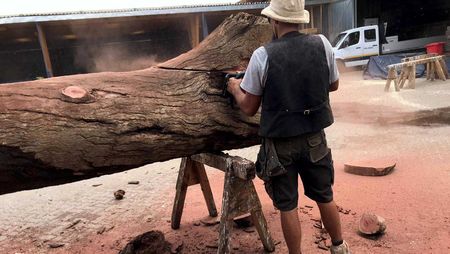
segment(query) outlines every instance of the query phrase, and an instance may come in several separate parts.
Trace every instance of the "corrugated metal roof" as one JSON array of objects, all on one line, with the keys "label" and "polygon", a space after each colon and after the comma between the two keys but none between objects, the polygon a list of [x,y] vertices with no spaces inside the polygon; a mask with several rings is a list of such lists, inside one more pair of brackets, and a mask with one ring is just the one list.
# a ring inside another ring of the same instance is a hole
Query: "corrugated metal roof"
[{"label": "corrugated metal roof", "polygon": [[[254,2],[250,3],[209,4],[191,5],[185,5],[162,7],[135,8],[103,10],[88,10],[78,11],[58,12],[6,15],[0,15],[0,25],[5,24],[58,21],[71,20],[123,17],[140,16],[163,15],[178,14],[199,13],[228,11],[241,11],[262,9],[268,6],[268,2]],[[306,6],[313,5],[335,3],[340,2],[345,0],[306,0],[305,2]]]},{"label": "corrugated metal roof", "polygon": [[123,9],[111,10],[83,11],[66,12],[44,13],[28,14],[10,15],[0,16],[0,24],[12,24],[19,23],[40,22],[87,19],[105,18],[122,17],[160,15],[196,13],[213,12],[226,11],[240,11],[261,9],[267,6],[268,2],[255,2],[253,3],[219,4],[178,6],[168,7],[142,8]]}]

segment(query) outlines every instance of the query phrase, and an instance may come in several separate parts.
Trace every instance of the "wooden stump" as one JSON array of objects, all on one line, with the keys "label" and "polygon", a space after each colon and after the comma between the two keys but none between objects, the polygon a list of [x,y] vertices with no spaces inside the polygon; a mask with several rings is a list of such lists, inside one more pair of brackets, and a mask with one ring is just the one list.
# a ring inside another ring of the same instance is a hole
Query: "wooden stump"
[{"label": "wooden stump", "polygon": [[385,219],[375,214],[371,213],[364,213],[361,218],[359,224],[359,231],[364,234],[367,235],[381,234],[385,232],[386,228],[386,226]]}]

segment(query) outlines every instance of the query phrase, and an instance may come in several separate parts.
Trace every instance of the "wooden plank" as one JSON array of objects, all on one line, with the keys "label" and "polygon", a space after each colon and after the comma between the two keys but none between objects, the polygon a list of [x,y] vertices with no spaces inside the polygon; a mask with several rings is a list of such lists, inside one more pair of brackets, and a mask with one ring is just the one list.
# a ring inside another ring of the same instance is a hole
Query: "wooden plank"
[{"label": "wooden plank", "polygon": [[256,210],[251,213],[252,218],[254,222],[255,227],[263,244],[264,248],[267,252],[273,252],[275,249],[275,245],[268,228],[267,222],[261,210]]},{"label": "wooden plank", "polygon": [[348,164],[344,164],[344,171],[348,173],[365,176],[383,176],[388,174],[392,172],[396,165],[396,164],[389,165],[381,167],[367,166],[360,166]]},{"label": "wooden plank", "polygon": [[401,63],[388,65],[387,67],[390,68],[401,68],[405,66],[410,66],[420,64],[424,64],[430,62],[431,62],[442,59],[444,57],[442,56],[437,56],[433,57],[429,57],[429,58],[415,60]]},{"label": "wooden plank", "polygon": [[231,242],[232,220],[233,219],[230,215],[231,211],[230,206],[230,202],[232,190],[232,173],[229,171],[225,173],[224,189],[222,201],[222,212],[220,222],[219,233],[218,254],[229,253],[231,252]]},{"label": "wooden plank", "polygon": [[420,60],[428,58],[437,56],[437,54],[436,53],[432,53],[430,54],[426,54],[415,56],[410,57],[406,57],[402,59],[401,60],[402,64],[404,62],[414,61],[415,60]]},{"label": "wooden plank", "polygon": [[439,60],[435,60],[434,62],[437,74],[438,74],[439,79],[443,80],[441,81],[446,81],[446,77],[444,73],[440,63]]},{"label": "wooden plank", "polygon": [[191,164],[188,158],[183,158],[180,167],[177,182],[176,189],[176,193],[173,207],[172,212],[171,225],[172,229],[177,229],[180,227],[180,223],[184,206],[188,185],[189,178],[189,174],[191,170]]},{"label": "wooden plank", "polygon": [[232,156],[222,153],[212,154],[214,153],[202,153],[204,154],[199,154],[191,156],[192,159],[196,161],[225,172],[230,168],[232,171],[233,175],[241,179],[246,180],[253,179],[255,176],[255,167],[254,163],[246,159],[236,156]]},{"label": "wooden plank", "polygon": [[39,23],[36,23],[36,27],[38,35],[39,42],[41,47],[41,49],[43,56],[45,66],[47,75],[48,78],[53,77],[53,72],[52,67],[51,60],[47,44],[45,33],[42,27]]}]

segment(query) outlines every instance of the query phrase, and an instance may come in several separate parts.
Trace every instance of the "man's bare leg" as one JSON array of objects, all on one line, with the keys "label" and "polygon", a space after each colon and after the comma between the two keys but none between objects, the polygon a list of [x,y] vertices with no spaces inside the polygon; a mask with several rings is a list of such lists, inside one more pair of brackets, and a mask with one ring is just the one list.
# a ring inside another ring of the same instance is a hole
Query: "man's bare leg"
[{"label": "man's bare leg", "polygon": [[281,222],[284,237],[289,250],[289,254],[301,254],[301,227],[297,208],[290,211],[280,212]]},{"label": "man's bare leg", "polygon": [[335,243],[339,242],[343,240],[342,236],[340,220],[339,214],[337,208],[337,207],[334,201],[332,201],[328,203],[319,203],[317,202],[320,212],[322,221],[331,238],[332,242]]}]

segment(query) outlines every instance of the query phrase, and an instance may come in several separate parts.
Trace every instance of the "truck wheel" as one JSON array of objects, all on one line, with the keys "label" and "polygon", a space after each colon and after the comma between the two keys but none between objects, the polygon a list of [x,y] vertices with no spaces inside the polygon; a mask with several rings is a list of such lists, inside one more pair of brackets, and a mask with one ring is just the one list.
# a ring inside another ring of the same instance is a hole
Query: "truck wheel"
[{"label": "truck wheel", "polygon": [[348,70],[345,66],[344,62],[340,60],[337,60],[337,63],[338,71],[341,73],[347,72]]}]

